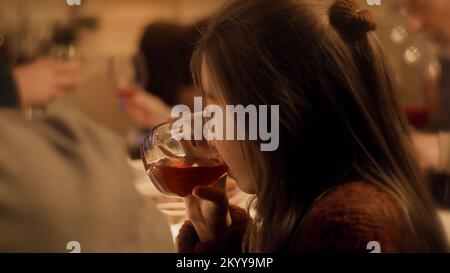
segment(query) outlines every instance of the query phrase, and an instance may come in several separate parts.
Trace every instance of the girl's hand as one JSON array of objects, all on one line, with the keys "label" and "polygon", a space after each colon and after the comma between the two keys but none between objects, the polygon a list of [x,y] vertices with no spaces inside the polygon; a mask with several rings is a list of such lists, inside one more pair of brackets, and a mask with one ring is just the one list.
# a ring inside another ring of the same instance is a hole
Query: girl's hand
[{"label": "girl's hand", "polygon": [[228,208],[228,199],[225,188],[226,182],[226,176],[210,186],[197,186],[193,191],[192,195],[185,197],[184,199],[187,209],[187,214],[189,219],[192,223],[198,235],[201,242],[205,242],[213,240],[222,232],[231,225],[231,219]]},{"label": "girl's hand", "polygon": [[440,150],[439,143],[439,138],[437,134],[428,134],[424,133],[414,132],[413,135],[413,141],[416,149],[416,153],[420,164],[423,170],[428,170],[439,171]]}]

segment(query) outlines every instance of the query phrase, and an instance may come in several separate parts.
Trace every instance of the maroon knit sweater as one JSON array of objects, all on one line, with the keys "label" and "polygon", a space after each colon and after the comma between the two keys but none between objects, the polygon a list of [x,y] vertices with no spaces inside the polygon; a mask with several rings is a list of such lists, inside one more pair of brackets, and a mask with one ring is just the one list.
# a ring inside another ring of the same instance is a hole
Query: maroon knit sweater
[{"label": "maroon knit sweater", "polygon": [[[368,243],[374,241],[380,244],[381,252],[417,252],[411,245],[413,241],[406,224],[406,216],[402,210],[398,201],[390,194],[377,186],[363,182],[353,182],[336,187],[314,205],[297,231],[295,238],[291,238],[294,243],[294,251],[311,253],[324,252],[370,252],[371,248],[368,249]],[[232,225],[215,240],[210,242],[201,243],[191,223],[187,220],[181,229],[177,239],[179,252],[222,253],[237,253],[242,252],[242,238],[249,218],[245,211],[231,205],[230,210]]]}]

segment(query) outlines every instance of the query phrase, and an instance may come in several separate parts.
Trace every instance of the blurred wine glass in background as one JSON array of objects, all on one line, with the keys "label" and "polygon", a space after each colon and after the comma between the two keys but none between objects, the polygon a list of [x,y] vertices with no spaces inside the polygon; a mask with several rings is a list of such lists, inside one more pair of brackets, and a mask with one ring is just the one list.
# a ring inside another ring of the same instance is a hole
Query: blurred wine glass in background
[{"label": "blurred wine glass in background", "polygon": [[[108,58],[108,72],[114,91],[114,95],[119,98],[119,106],[121,114],[125,114],[125,106],[124,99],[136,94],[136,92],[142,91],[146,83],[146,69],[145,62],[141,55],[133,57],[127,56],[114,56]],[[140,146],[146,134],[134,126],[130,126],[126,134],[126,140],[130,157],[134,159],[140,158]]]},{"label": "blurred wine glass in background", "polygon": [[436,112],[436,99],[440,66],[439,66],[437,50],[427,35],[423,33],[414,33],[409,30],[406,21],[407,12],[405,7],[398,1],[392,1],[388,3],[384,2],[382,6],[371,7],[375,14],[379,19],[379,36],[382,44],[395,72],[400,93],[401,104],[411,125],[419,129],[423,129],[432,128],[434,121],[434,116]]},{"label": "blurred wine glass in background", "polygon": [[108,60],[109,71],[114,90],[118,96],[124,96],[129,95],[135,91],[135,89],[139,87],[139,83],[137,77],[134,65],[132,58],[125,56],[117,56],[111,57]]}]

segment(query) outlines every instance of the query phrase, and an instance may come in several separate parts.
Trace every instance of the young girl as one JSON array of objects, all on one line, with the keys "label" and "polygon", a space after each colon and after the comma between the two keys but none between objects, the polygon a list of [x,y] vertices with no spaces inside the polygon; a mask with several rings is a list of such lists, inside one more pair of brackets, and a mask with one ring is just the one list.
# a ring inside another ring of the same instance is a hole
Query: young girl
[{"label": "young girl", "polygon": [[243,210],[229,206],[221,183],[211,187],[197,187],[186,200],[189,219],[182,228],[178,237],[179,251],[185,252],[368,252],[379,243],[381,252],[446,252],[447,246],[432,200],[417,166],[410,143],[408,127],[397,101],[392,73],[374,32],[376,25],[369,11],[361,9],[354,0],[235,0],[226,5],[212,20],[193,58],[193,71],[209,102],[220,105],[280,105],[280,147],[274,152],[260,152],[260,141],[218,141],[216,145],[219,153],[229,168],[229,175],[235,179],[242,190],[255,195],[254,205],[255,216],[251,220]]}]

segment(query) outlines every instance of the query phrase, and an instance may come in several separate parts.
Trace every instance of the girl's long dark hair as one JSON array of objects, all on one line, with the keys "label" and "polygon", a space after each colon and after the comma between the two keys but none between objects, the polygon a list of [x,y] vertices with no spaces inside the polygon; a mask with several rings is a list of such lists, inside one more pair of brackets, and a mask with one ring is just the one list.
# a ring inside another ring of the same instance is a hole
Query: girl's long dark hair
[{"label": "girl's long dark hair", "polygon": [[259,144],[242,142],[242,154],[250,163],[248,169],[257,185],[256,216],[255,223],[249,231],[244,248],[249,251],[285,251],[312,203],[322,194],[334,186],[347,182],[358,180],[378,185],[393,195],[401,205],[408,220],[409,231],[415,240],[412,244],[420,251],[448,251],[433,201],[426,186],[413,153],[408,126],[397,100],[397,91],[393,80],[394,76],[388,64],[374,32],[365,33],[356,40],[336,29],[330,21],[330,9],[335,1],[327,0],[236,0],[230,2],[214,16],[193,57],[192,66],[195,82],[201,84],[201,64],[205,62],[226,104],[280,105],[280,147],[276,152],[264,153],[259,151]]}]

